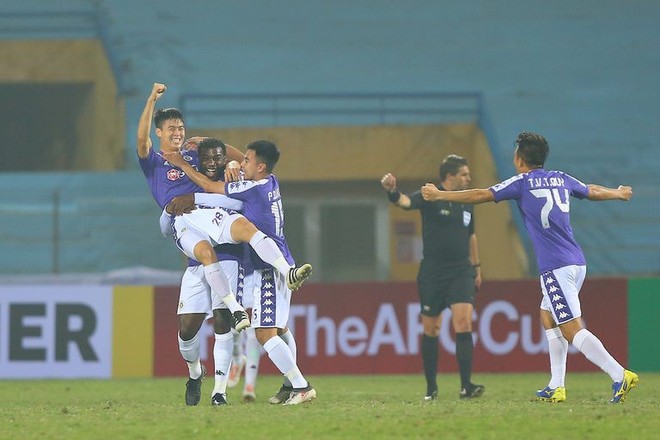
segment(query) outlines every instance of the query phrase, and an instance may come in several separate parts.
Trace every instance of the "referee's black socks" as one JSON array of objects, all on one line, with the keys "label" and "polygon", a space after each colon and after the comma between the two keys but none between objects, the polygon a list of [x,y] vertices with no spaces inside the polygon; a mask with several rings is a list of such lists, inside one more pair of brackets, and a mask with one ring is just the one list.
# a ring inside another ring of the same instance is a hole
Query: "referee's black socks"
[{"label": "referee's black socks", "polygon": [[462,388],[469,389],[471,382],[471,378],[473,354],[473,347],[472,332],[462,332],[456,334],[456,353]]},{"label": "referee's black socks", "polygon": [[421,346],[424,371],[427,384],[427,395],[431,395],[435,391],[437,391],[437,383],[436,378],[438,366],[438,362],[439,342],[438,337],[429,336],[423,333],[422,340],[422,348]]}]

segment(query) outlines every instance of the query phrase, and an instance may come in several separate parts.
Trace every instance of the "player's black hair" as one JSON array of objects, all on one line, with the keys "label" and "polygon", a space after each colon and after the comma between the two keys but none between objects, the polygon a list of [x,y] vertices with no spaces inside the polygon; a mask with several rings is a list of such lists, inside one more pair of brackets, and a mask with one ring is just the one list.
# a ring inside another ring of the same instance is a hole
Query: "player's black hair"
[{"label": "player's black hair", "polygon": [[514,143],[518,157],[522,158],[526,165],[533,167],[543,167],[549,153],[549,146],[547,140],[541,135],[531,132],[521,132],[517,137]]},{"label": "player's black hair", "polygon": [[461,167],[468,165],[468,160],[460,156],[452,154],[446,157],[441,164],[439,168],[439,174],[441,182],[445,179],[448,174],[456,175]]},{"label": "player's black hair", "polygon": [[166,108],[162,109],[158,109],[155,113],[154,118],[154,123],[157,128],[162,128],[162,123],[167,120],[176,119],[180,120],[185,123],[182,113],[176,108]]},{"label": "player's black hair", "polygon": [[249,150],[253,150],[257,159],[266,165],[268,173],[271,173],[278,161],[281,153],[275,143],[265,140],[258,140],[248,144],[246,147]]},{"label": "player's black hair", "polygon": [[207,137],[202,140],[197,146],[198,154],[201,154],[202,150],[206,150],[210,149],[221,148],[224,155],[226,156],[226,145],[221,139],[211,137]]}]

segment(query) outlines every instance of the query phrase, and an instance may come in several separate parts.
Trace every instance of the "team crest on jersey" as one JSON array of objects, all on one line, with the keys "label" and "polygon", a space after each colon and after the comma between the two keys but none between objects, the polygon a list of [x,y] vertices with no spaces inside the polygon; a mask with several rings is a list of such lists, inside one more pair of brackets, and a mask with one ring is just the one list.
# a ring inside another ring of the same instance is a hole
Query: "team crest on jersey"
[{"label": "team crest on jersey", "polygon": [[470,224],[471,218],[471,213],[466,211],[463,211],[463,222],[465,227],[466,227]]},{"label": "team crest on jersey", "polygon": [[174,169],[170,169],[167,173],[167,179],[173,181],[174,181],[178,180],[180,176],[180,172],[178,170]]}]

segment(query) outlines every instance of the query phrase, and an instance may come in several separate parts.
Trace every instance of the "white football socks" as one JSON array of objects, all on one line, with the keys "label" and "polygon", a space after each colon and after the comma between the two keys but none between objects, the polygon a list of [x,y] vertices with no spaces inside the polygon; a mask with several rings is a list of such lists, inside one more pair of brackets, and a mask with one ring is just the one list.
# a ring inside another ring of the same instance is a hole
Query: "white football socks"
[{"label": "white football socks", "polygon": [[304,388],[308,386],[308,383],[300,371],[296,364],[292,354],[289,348],[283,340],[279,337],[275,336],[268,340],[263,346],[271,360],[283,375],[290,380],[294,388]]},{"label": "white football socks", "polygon": [[568,350],[568,341],[563,337],[560,328],[556,327],[551,329],[545,330],[546,337],[548,341],[551,373],[551,378],[548,387],[553,389],[565,386],[566,362]]},{"label": "white football socks", "polygon": [[[287,332],[286,332],[280,336],[287,345],[292,353],[294,361],[298,362],[297,361],[297,345],[294,337],[291,331],[287,329]],[[291,387],[292,385],[291,383],[286,376],[284,378],[284,385]]]},{"label": "white football socks", "polygon": [[237,301],[229,284],[229,281],[226,275],[222,270],[219,261],[203,267],[204,269],[205,277],[209,285],[215,293],[219,295],[232,313],[244,310]]},{"label": "white football socks", "polygon": [[244,331],[246,335],[246,342],[245,351],[247,359],[245,367],[245,386],[252,385],[250,386],[255,387],[262,351],[261,345],[256,337],[254,328],[249,328]]},{"label": "white football socks", "polygon": [[232,360],[233,363],[239,363],[241,357],[244,353],[243,342],[244,337],[242,336],[244,332],[238,333],[235,329],[231,329],[233,343]]},{"label": "white football socks", "polygon": [[180,335],[178,335],[179,350],[183,359],[185,360],[188,366],[190,379],[198,379],[202,374],[200,359],[200,347],[199,332],[192,339],[185,341],[181,339]]},{"label": "white football socks", "polygon": [[215,382],[211,397],[217,393],[226,394],[227,382],[232,361],[233,341],[232,332],[228,332],[223,334],[215,334],[215,340],[213,352],[214,358],[214,372]]},{"label": "white football socks", "polygon": [[624,369],[611,355],[604,347],[601,341],[594,335],[586,329],[582,329],[575,334],[573,341],[573,345],[591,361],[605,372],[612,378],[613,382],[621,382],[623,379]]},{"label": "white football socks", "polygon": [[285,277],[287,276],[289,271],[292,266],[287,262],[278,246],[272,239],[268,237],[261,231],[256,232],[249,242],[250,245],[261,259],[272,266]]}]

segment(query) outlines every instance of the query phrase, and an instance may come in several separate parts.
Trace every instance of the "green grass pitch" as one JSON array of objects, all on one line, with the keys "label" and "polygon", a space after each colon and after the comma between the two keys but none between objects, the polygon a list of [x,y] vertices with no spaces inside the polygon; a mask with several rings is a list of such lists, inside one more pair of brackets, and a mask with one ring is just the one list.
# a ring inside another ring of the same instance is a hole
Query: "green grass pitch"
[{"label": "green grass pitch", "polygon": [[204,380],[202,401],[198,407],[186,407],[183,398],[185,378],[106,380],[0,380],[0,439],[246,439],[414,439],[418,438],[453,439],[660,439],[660,373],[641,372],[639,386],[632,391],[627,402],[616,405],[609,404],[611,382],[604,373],[569,373],[567,379],[567,403],[553,404],[532,401],[533,392],[546,384],[548,374],[475,374],[474,381],[486,385],[486,393],[481,399],[459,400],[457,374],[439,375],[439,399],[433,402],[422,401],[425,387],[422,375],[378,376],[313,376],[309,378],[317,390],[318,398],[314,402],[294,407],[272,406],[266,401],[279,387],[280,379],[274,376],[260,376],[257,385],[257,403],[243,404],[240,398],[241,385],[228,391],[228,407],[210,407],[211,377]]}]

